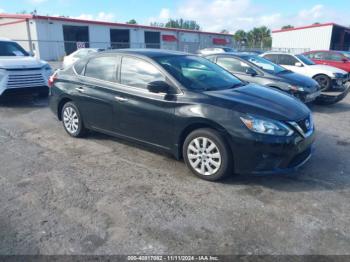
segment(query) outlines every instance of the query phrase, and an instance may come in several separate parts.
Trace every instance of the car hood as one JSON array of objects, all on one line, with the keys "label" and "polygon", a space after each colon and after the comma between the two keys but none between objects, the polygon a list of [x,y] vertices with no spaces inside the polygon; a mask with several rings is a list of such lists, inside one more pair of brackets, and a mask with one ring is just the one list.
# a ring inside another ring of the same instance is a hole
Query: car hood
[{"label": "car hood", "polygon": [[279,78],[284,80],[293,85],[296,85],[304,87],[313,88],[318,86],[318,83],[314,80],[311,78],[297,73],[291,72],[287,72],[285,73],[277,74],[276,76]]},{"label": "car hood", "polygon": [[10,56],[8,57],[0,57],[0,68],[5,69],[16,69],[21,68],[19,69],[32,68],[39,68],[43,67],[47,63],[41,60],[28,56],[23,57],[15,56]]},{"label": "car hood", "polygon": [[324,65],[310,65],[309,67],[314,70],[319,72],[320,73],[338,73],[347,74],[347,72],[343,70],[332,66]]},{"label": "car hood", "polygon": [[210,96],[224,100],[221,102],[229,102],[232,109],[239,112],[257,115],[277,120],[286,121],[298,121],[307,117],[310,113],[310,111],[303,103],[292,96],[280,91],[274,89],[253,84],[249,84],[244,86],[232,89],[217,91],[211,91],[206,93]]}]

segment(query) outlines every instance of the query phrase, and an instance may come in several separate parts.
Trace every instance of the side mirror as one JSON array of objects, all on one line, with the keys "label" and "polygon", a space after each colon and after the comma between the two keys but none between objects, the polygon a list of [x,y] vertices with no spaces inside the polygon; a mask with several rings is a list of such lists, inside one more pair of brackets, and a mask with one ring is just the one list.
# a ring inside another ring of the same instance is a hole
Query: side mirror
[{"label": "side mirror", "polygon": [[253,76],[256,76],[258,73],[253,69],[249,67],[249,68],[246,69],[246,74]]},{"label": "side mirror", "polygon": [[295,65],[297,67],[303,67],[303,64],[300,62],[296,62]]},{"label": "side mirror", "polygon": [[148,84],[147,89],[152,93],[163,93],[168,94],[170,90],[170,86],[164,81],[155,81]]},{"label": "side mirror", "polygon": [[36,54],[32,51],[30,51],[28,52],[29,56],[34,57],[35,55]]},{"label": "side mirror", "polygon": [[344,58],[342,59],[343,63],[346,63],[350,61],[346,58]]}]

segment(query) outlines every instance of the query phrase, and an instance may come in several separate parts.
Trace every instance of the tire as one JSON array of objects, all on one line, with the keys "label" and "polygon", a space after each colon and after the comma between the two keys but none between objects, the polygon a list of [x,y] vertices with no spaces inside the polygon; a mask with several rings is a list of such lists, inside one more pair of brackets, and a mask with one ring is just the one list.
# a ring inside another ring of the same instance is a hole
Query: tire
[{"label": "tire", "polygon": [[321,87],[321,90],[324,91],[331,89],[332,85],[332,81],[331,78],[330,78],[326,75],[321,74],[323,75],[318,75],[313,78],[314,80],[318,82]]},{"label": "tire", "polygon": [[75,102],[67,102],[62,108],[61,115],[63,126],[66,132],[71,136],[76,138],[81,137],[82,137],[86,134],[86,130],[84,126],[82,118],[80,112],[78,108],[74,103]]},{"label": "tire", "polygon": [[222,135],[218,132],[212,129],[198,129],[188,135],[183,145],[183,154],[184,160],[187,166],[194,174],[202,179],[210,181],[217,181],[222,179],[231,174],[233,170],[233,162],[232,155],[229,148]]}]

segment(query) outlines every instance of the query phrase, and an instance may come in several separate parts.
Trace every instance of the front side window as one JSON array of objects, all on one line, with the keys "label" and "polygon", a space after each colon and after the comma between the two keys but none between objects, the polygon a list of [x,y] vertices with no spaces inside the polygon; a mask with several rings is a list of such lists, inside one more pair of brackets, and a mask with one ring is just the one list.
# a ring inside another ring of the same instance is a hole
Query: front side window
[{"label": "front side window", "polygon": [[97,79],[111,82],[115,82],[116,80],[116,75],[117,59],[116,57],[108,56],[102,57],[104,56],[100,57],[97,57],[90,59],[86,66],[85,71],[85,76]]},{"label": "front side window", "polygon": [[186,88],[192,90],[199,90],[203,91],[210,90],[220,90],[227,89],[242,85],[242,82],[237,78],[219,66],[215,64],[204,58],[193,56],[187,55],[189,56],[183,55],[185,56],[169,56],[156,58],[156,61],[170,74]]},{"label": "front side window", "polygon": [[333,53],[329,53],[328,55],[327,53],[326,60],[328,60],[337,62],[341,62],[343,60],[343,56],[341,54]]},{"label": "front side window", "polygon": [[18,44],[14,42],[10,42],[4,41],[5,42],[0,42],[0,56],[29,56],[29,54]]},{"label": "front side window", "polygon": [[244,58],[244,59],[252,63],[261,69],[269,73],[276,74],[287,71],[286,69],[264,58],[257,56],[248,56]]},{"label": "front side window", "polygon": [[313,55],[313,59],[318,60],[326,60],[326,53],[324,52],[315,52]]},{"label": "front side window", "polygon": [[150,83],[158,81],[165,81],[165,78],[155,66],[148,62],[140,59],[129,57],[125,57],[122,59],[121,74],[121,84],[138,88],[147,89]]},{"label": "front side window", "polygon": [[296,63],[299,62],[297,59],[290,55],[279,55],[279,64],[284,65],[291,66],[295,66]]},{"label": "front side window", "polygon": [[230,57],[219,57],[217,61],[217,64],[221,66],[227,70],[233,72],[246,73],[247,69],[247,68],[251,67],[249,65],[237,59]]}]

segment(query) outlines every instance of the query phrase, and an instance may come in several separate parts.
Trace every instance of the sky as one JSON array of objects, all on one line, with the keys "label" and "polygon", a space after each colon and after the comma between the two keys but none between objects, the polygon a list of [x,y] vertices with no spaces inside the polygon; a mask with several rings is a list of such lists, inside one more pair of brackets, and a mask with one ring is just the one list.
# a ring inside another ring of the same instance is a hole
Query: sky
[{"label": "sky", "polygon": [[152,22],[165,22],[170,18],[183,18],[187,20],[194,20],[198,22],[202,30],[208,31],[219,32],[225,29],[232,33],[240,29],[249,30],[255,27],[265,25],[272,29],[278,29],[285,25],[301,26],[308,25],[315,23],[333,22],[350,27],[350,19],[348,19],[348,13],[350,9],[350,0],[108,0],[89,1],[82,0],[0,0],[0,13],[15,13],[23,11],[32,12],[35,8],[39,14],[56,16],[61,15],[77,18],[117,22],[124,22],[134,19],[140,24],[148,25]]}]

